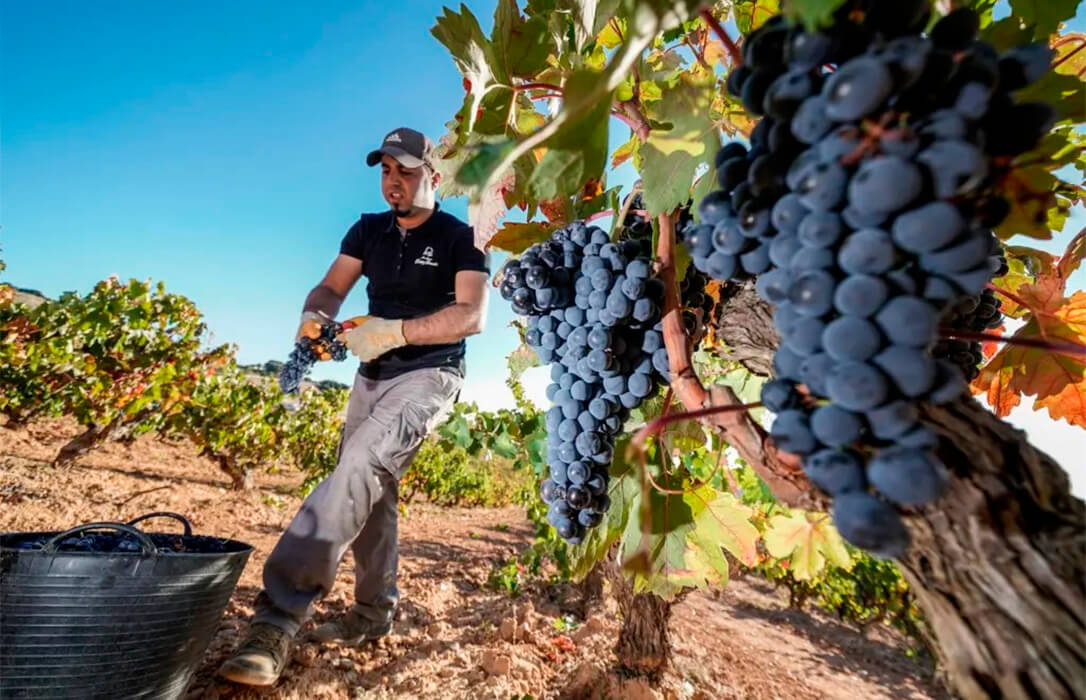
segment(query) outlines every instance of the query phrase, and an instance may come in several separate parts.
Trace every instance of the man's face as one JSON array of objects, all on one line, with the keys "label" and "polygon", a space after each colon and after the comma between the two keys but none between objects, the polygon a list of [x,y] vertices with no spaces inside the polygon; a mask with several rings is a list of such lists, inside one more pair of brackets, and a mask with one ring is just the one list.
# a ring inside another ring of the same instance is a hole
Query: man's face
[{"label": "man's face", "polygon": [[408,216],[420,209],[434,208],[434,177],[429,175],[425,167],[408,168],[389,155],[383,155],[381,162],[382,179],[381,179],[382,193],[386,201],[395,213],[400,216]]}]

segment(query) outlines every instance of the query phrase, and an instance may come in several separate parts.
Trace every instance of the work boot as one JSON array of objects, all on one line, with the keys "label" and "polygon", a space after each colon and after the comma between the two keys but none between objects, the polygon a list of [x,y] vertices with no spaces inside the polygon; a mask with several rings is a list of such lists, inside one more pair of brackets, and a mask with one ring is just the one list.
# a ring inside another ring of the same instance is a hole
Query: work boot
[{"label": "work boot", "polygon": [[391,629],[391,621],[381,623],[370,620],[352,610],[339,619],[324,623],[313,630],[305,637],[306,641],[325,643],[334,642],[346,646],[359,646],[366,642],[377,639],[388,634]]},{"label": "work boot", "polygon": [[247,637],[229,658],[220,666],[217,676],[238,683],[255,686],[269,686],[275,684],[288,662],[292,640],[290,636],[278,626],[266,623],[256,623],[251,626]]}]

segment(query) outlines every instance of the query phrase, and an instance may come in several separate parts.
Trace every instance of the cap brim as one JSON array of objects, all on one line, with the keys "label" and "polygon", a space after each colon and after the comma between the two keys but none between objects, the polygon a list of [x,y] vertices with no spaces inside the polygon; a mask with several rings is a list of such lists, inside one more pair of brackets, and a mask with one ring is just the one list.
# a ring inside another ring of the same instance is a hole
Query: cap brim
[{"label": "cap brim", "polygon": [[388,146],[372,151],[368,155],[366,161],[368,165],[372,167],[381,161],[382,155],[388,155],[394,158],[401,164],[409,168],[416,168],[424,165],[425,161],[414,156],[399,148],[392,146]]}]

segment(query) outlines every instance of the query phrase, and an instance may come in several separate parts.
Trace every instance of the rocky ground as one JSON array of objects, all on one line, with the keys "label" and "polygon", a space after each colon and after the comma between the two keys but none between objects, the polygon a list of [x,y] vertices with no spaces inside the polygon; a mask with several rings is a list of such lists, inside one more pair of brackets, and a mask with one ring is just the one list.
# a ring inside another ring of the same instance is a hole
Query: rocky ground
[{"label": "rocky ground", "polygon": [[[105,445],[69,470],[54,470],[48,464],[62,444],[80,431],[73,421],[45,421],[15,431],[0,426],[0,532],[54,530],[97,520],[126,520],[154,510],[176,511],[191,519],[195,532],[243,540],[255,547],[235,594],[187,694],[187,700],[206,699],[501,698],[665,698],[676,700],[742,698],[947,698],[929,667],[906,656],[907,643],[887,628],[862,635],[828,615],[788,610],[787,600],[761,581],[751,578],[733,580],[723,592],[690,594],[675,607],[671,626],[674,658],[670,669],[656,686],[611,671],[620,619],[611,598],[585,614],[577,586],[530,584],[515,598],[487,587],[492,568],[520,551],[531,538],[531,529],[520,508],[450,509],[411,503],[401,517],[400,606],[391,636],[360,649],[298,645],[281,682],[272,689],[253,690],[215,680],[214,670],[242,636],[260,582],[261,564],[300,503],[295,490],[302,480],[300,473],[261,474],[250,492],[229,491],[227,478],[186,444],[167,444],[145,436],[131,446]],[[347,553],[334,591],[317,606],[316,623],[333,617],[350,607],[354,565]],[[151,531],[172,531],[169,520],[145,523]]]}]

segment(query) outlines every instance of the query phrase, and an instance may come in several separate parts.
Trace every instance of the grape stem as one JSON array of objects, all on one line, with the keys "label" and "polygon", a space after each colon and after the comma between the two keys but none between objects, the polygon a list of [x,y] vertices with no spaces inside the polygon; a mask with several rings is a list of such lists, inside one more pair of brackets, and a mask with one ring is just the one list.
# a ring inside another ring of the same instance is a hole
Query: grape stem
[{"label": "grape stem", "polygon": [[712,13],[711,8],[702,8],[699,13],[700,16],[705,22],[717,35],[727,50],[730,56],[733,69],[741,64],[742,60],[740,50],[724,28]]},{"label": "grape stem", "polygon": [[940,335],[944,338],[953,338],[965,340],[999,342],[1014,345],[1044,349],[1059,354],[1086,357],[1086,345],[1071,343],[1061,343],[1040,339],[1019,337],[949,328],[941,328]]},{"label": "grape stem", "polygon": [[1007,298],[1035,315],[1045,315],[1039,313],[1035,308],[1020,297],[1013,293],[989,282],[985,285],[990,290]]},{"label": "grape stem", "polygon": [[612,111],[614,115],[629,126],[631,130],[635,133],[641,142],[647,141],[650,135],[651,127],[639,108],[638,103],[633,100],[619,101],[619,110]]}]

